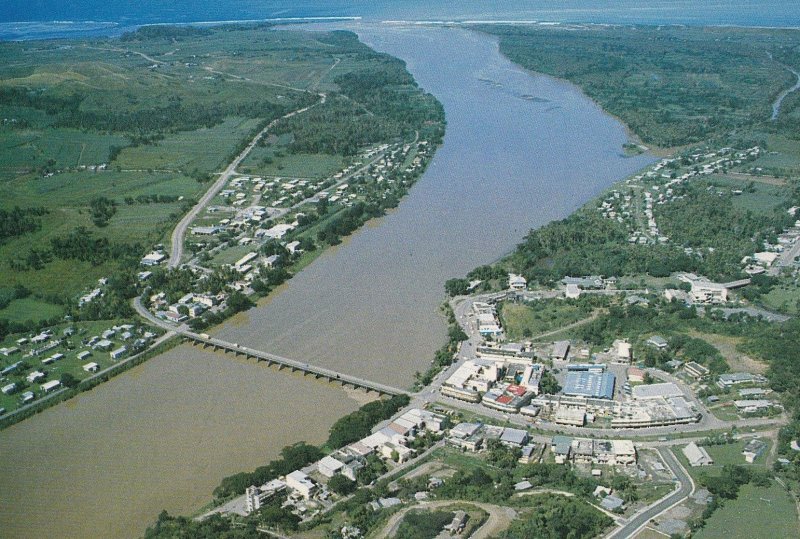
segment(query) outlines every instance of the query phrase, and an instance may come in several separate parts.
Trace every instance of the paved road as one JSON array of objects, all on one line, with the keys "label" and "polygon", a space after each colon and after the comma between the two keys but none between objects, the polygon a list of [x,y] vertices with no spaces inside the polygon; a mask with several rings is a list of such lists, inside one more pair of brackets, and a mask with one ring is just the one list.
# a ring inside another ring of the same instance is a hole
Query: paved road
[{"label": "paved road", "polygon": [[226,184],[231,177],[236,174],[236,169],[252,150],[264,134],[278,122],[304,112],[316,106],[324,103],[327,95],[321,92],[319,102],[291,112],[271,122],[254,137],[250,143],[227,167],[198,202],[181,220],[173,231],[171,238],[171,249],[168,267],[173,268],[179,266],[183,255],[185,234],[190,224],[205,207],[219,192]]},{"label": "paved road", "polygon": [[662,458],[675,476],[679,486],[673,493],[656,502],[630,519],[624,525],[607,535],[605,539],[625,539],[633,536],[652,519],[662,514],[688,497],[694,492],[695,486],[691,478],[669,448],[661,447],[657,449]]}]

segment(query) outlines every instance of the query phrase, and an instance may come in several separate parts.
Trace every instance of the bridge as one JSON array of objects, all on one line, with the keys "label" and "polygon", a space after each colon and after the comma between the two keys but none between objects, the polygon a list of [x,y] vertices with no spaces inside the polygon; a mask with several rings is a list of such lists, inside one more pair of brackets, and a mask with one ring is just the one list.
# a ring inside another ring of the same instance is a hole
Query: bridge
[{"label": "bridge", "polygon": [[368,392],[372,391],[382,395],[394,396],[408,393],[407,391],[354,376],[317,366],[283,357],[211,337],[205,334],[200,334],[189,331],[178,331],[179,335],[184,341],[207,348],[212,348],[216,351],[222,351],[247,358],[267,362],[268,366],[276,365],[280,369],[287,368],[294,372],[301,372],[305,375],[312,375],[316,379],[320,379],[359,389],[363,389]]}]

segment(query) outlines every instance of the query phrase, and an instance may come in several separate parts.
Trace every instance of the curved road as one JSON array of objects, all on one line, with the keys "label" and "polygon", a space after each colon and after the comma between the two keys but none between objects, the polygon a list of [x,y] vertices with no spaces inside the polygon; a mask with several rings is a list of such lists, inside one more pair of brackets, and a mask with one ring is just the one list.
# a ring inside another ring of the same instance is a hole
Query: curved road
[{"label": "curved road", "polygon": [[605,539],[625,539],[633,536],[652,519],[665,512],[684,500],[694,492],[695,486],[692,479],[668,447],[661,447],[657,449],[664,461],[676,477],[679,487],[671,494],[652,504],[631,518],[627,523],[608,534]]},{"label": "curved road", "polygon": [[219,192],[232,176],[236,174],[236,169],[252,150],[264,134],[278,122],[304,112],[325,102],[327,94],[319,93],[320,100],[316,103],[289,113],[272,121],[256,135],[244,150],[232,161],[198,202],[181,220],[173,231],[171,238],[171,247],[168,268],[176,268],[180,263],[183,255],[185,234],[190,224],[205,207]]}]

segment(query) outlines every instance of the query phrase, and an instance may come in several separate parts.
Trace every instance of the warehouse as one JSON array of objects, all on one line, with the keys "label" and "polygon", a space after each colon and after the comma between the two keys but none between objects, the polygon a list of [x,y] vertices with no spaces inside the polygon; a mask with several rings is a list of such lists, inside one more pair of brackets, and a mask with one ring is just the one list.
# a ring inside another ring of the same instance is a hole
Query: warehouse
[{"label": "warehouse", "polygon": [[609,399],[613,399],[615,383],[615,375],[611,373],[600,373],[584,371],[577,372],[568,372],[563,394],[567,395]]}]

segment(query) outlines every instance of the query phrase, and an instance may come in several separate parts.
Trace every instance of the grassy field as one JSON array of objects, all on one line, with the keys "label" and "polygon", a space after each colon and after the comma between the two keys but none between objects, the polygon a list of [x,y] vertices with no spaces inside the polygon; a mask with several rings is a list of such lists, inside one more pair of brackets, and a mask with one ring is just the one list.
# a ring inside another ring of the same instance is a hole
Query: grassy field
[{"label": "grassy field", "polygon": [[240,141],[250,136],[258,128],[259,120],[236,117],[232,117],[211,128],[202,128],[197,130],[173,134],[154,144],[125,148],[114,162],[115,166],[123,169],[184,171],[189,172],[196,170],[207,173],[215,172],[223,168],[224,162],[233,152]]},{"label": "grassy field", "polygon": [[527,338],[556,329],[583,319],[591,315],[591,309],[574,301],[556,300],[543,300],[527,304],[517,304],[504,302],[499,314],[505,331],[509,339],[516,340]]},{"label": "grassy field", "polygon": [[96,165],[108,162],[112,146],[123,146],[128,142],[124,136],[84,132],[73,129],[36,129],[14,130],[0,128],[0,180],[8,180],[28,171],[48,167],[52,169],[61,169],[86,165]]},{"label": "grassy field", "polygon": [[5,309],[0,309],[0,318],[15,322],[24,322],[29,320],[36,321],[47,320],[62,315],[64,311],[60,306],[34,298],[30,297],[26,298],[13,300]]},{"label": "grassy field", "polygon": [[727,501],[723,507],[717,510],[707,522],[704,528],[694,533],[693,537],[700,539],[748,539],[766,536],[787,538],[800,536],[796,506],[791,497],[781,485],[773,481],[770,487],[757,487],[749,484],[741,487],[737,500]]},{"label": "grassy field", "polygon": [[292,178],[298,178],[317,179],[329,177],[343,168],[344,161],[341,156],[322,154],[291,154],[284,150],[277,150],[280,156],[275,156],[276,150],[270,147],[260,147],[255,149],[240,167],[240,172],[263,176],[276,176]]},{"label": "grassy field", "polygon": [[713,475],[717,475],[725,464],[734,464],[749,467],[765,467],[766,457],[769,453],[773,442],[767,438],[763,440],[768,444],[762,455],[757,458],[753,464],[747,464],[741,452],[746,442],[741,440],[731,444],[708,446],[703,446],[715,462],[712,466],[691,467],[679,447],[674,450],[675,455],[681,462],[695,481],[703,474]]}]

